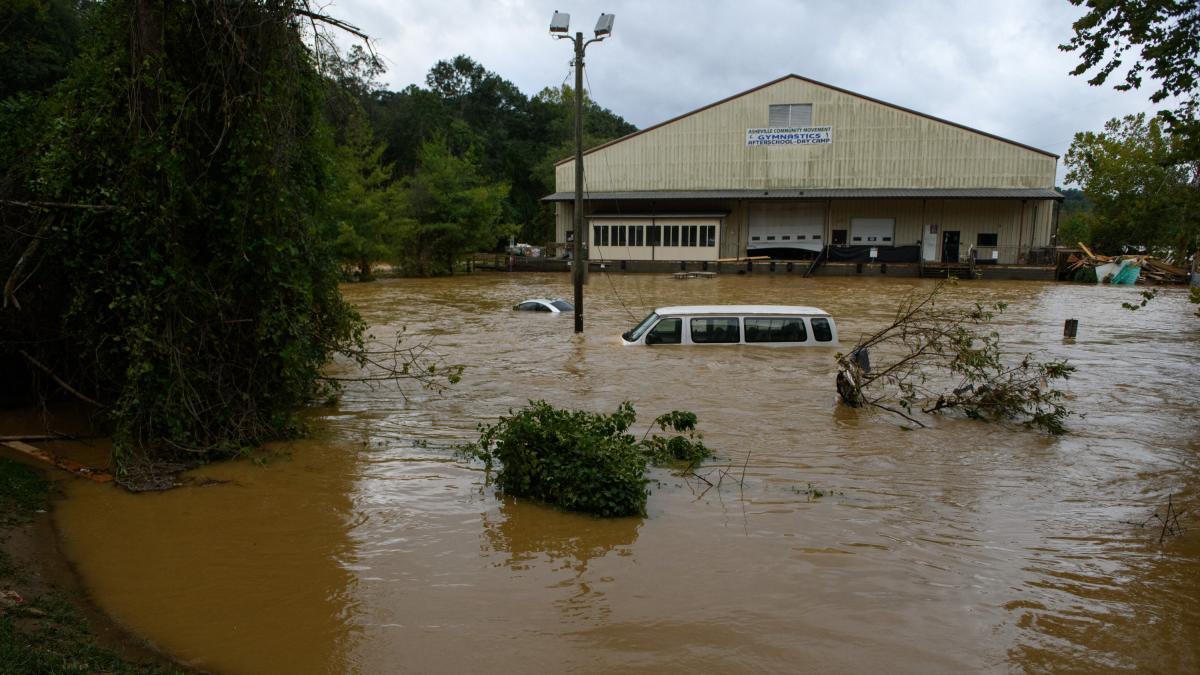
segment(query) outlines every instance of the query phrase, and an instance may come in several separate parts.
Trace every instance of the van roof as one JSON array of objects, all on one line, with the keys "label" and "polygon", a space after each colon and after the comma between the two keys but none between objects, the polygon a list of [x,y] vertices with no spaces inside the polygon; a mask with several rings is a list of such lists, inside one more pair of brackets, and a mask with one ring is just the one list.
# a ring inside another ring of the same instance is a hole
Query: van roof
[{"label": "van roof", "polygon": [[830,316],[827,312],[819,308],[808,306],[767,305],[699,305],[695,306],[672,306],[656,308],[655,313],[659,315],[716,315],[725,314],[742,315],[746,314],[755,315],[811,315]]}]

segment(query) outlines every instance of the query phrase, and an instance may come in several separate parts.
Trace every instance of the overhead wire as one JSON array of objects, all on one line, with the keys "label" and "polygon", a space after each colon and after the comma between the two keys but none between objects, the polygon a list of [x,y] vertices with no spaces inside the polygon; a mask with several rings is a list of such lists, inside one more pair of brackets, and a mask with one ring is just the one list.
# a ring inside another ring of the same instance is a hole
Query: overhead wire
[{"label": "overhead wire", "polygon": [[[640,318],[629,309],[615,285],[606,267],[602,264],[600,270],[608,282],[613,295],[627,314],[632,320],[636,321]],[[586,170],[583,175],[583,189],[585,197],[590,201],[590,192],[587,188],[588,175]],[[634,287],[644,308],[647,305],[641,291],[640,284],[635,281]],[[585,68],[583,73],[587,91],[594,91]],[[618,216],[618,221],[622,220],[620,202],[619,198],[613,200]],[[606,170],[609,169],[607,154],[603,160]],[[575,92],[575,96],[583,96],[585,92]],[[576,167],[577,172],[583,167]],[[580,105],[585,101],[581,98]],[[582,236],[582,232],[575,236]],[[585,230],[588,225],[584,225]]]}]

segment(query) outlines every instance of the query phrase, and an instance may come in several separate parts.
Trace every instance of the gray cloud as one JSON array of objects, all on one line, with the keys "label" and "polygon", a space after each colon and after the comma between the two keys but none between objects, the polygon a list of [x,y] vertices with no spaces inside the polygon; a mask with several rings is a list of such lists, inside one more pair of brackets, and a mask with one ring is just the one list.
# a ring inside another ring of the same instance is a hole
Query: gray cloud
[{"label": "gray cloud", "polygon": [[435,61],[464,53],[532,95],[544,87],[558,86],[569,76],[570,43],[553,40],[546,30],[552,10],[571,12],[573,29],[589,33],[601,10],[617,14],[613,37],[587,51],[588,80],[595,100],[642,128],[793,72],[1063,155],[1077,131],[1097,130],[1111,117],[1152,110],[1145,92],[1123,93],[1087,85],[1085,78],[1069,76],[1077,58],[1056,48],[1071,36],[1071,24],[1082,12],[1064,0],[1015,0],[997,3],[918,0],[903,3],[852,1],[840,3],[774,0],[676,2],[551,0],[433,1],[339,0],[326,11],[361,27],[373,37],[390,70],[383,79],[391,89],[423,83],[425,74]]}]

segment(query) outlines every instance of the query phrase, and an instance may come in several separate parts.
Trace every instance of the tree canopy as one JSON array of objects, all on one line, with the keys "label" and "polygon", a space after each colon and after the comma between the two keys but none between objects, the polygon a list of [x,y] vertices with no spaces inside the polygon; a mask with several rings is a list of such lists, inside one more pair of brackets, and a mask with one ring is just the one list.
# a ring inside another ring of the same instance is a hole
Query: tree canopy
[{"label": "tree canopy", "polygon": [[[1095,85],[1105,84],[1109,77],[1125,68],[1123,80],[1114,87],[1124,91],[1142,88],[1146,74],[1154,80],[1155,88],[1149,97],[1152,102],[1159,103],[1173,96],[1180,98],[1179,105],[1165,116],[1172,125],[1195,125],[1200,84],[1200,4],[1192,0],[1069,0],[1075,6],[1087,6],[1088,12],[1073,24],[1074,37],[1059,49],[1079,53],[1081,61],[1071,74],[1079,76],[1097,68],[1089,83]],[[1132,50],[1137,50],[1137,59],[1129,60],[1127,54]]]},{"label": "tree canopy", "polygon": [[331,133],[323,117],[324,85],[302,37],[301,3],[281,0],[235,3],[157,3],[140,0],[111,0],[89,9],[79,58],[71,60],[60,83],[44,90],[40,79],[0,104],[0,223],[0,266],[7,280],[0,322],[0,368],[27,372],[94,402],[112,423],[115,448],[123,469],[134,454],[201,456],[208,452],[231,452],[287,432],[293,410],[318,395],[319,371],[333,351],[354,347],[360,340],[361,322],[339,294],[337,268],[324,227],[325,197],[333,183]]},{"label": "tree canopy", "polygon": [[1085,132],[1077,134],[1065,158],[1068,180],[1078,183],[1093,206],[1092,213],[1083,217],[1090,230],[1088,240],[1105,251],[1120,252],[1125,245],[1161,250],[1178,258],[1200,249],[1200,158],[1183,162],[1178,146],[1182,138],[1165,129],[1162,120],[1139,114],[1107,122],[1103,133]]}]

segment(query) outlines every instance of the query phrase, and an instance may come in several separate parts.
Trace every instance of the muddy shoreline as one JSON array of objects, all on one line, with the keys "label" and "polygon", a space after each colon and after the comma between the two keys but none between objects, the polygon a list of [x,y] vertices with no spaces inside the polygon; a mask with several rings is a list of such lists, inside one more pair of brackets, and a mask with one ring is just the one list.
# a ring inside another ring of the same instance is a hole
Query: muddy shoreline
[{"label": "muddy shoreline", "polygon": [[9,593],[10,605],[4,609],[16,628],[14,639],[33,639],[43,628],[59,628],[51,625],[61,620],[58,612],[48,612],[38,607],[42,604],[64,602],[74,609],[83,622],[82,639],[120,659],[124,670],[135,672],[162,672],[185,673],[199,672],[177,661],[148,641],[117,622],[100,608],[90,595],[74,564],[61,549],[52,511],[65,496],[58,488],[57,480],[79,480],[53,473],[49,469],[15,457],[16,453],[0,449],[0,458],[31,467],[49,486],[49,508],[0,521],[0,548],[8,567],[0,571],[0,589]]}]

